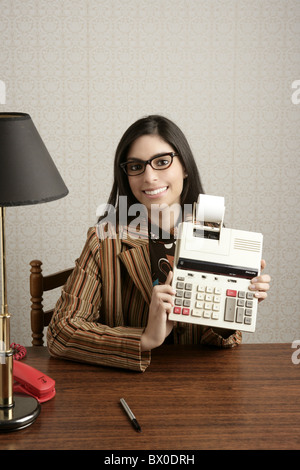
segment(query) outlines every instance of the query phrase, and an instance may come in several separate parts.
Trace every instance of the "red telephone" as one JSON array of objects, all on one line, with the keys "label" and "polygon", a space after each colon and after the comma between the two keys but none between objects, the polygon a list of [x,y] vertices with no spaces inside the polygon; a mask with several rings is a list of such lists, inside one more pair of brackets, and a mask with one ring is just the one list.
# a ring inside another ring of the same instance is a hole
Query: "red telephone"
[{"label": "red telephone", "polygon": [[46,375],[29,365],[14,359],[13,364],[13,376],[15,380],[13,388],[14,392],[24,393],[30,395],[34,397],[41,403],[49,400],[55,396],[55,381]]}]

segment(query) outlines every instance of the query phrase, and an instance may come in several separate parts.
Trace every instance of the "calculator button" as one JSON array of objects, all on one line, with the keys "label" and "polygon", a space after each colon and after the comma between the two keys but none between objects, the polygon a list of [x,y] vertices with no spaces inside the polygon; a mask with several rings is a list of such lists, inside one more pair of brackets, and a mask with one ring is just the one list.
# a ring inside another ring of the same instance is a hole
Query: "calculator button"
[{"label": "calculator button", "polygon": [[205,296],[205,300],[209,302],[213,301],[212,300],[212,296],[210,294],[206,294]]},{"label": "calculator button", "polygon": [[198,293],[196,296],[197,300],[204,300],[204,294],[202,293]]},{"label": "calculator button", "polygon": [[246,301],[246,307],[248,308],[252,308],[253,306],[253,301]]},{"label": "calculator button", "polygon": [[237,300],[237,306],[240,307],[244,307],[245,303],[245,301],[243,300]]},{"label": "calculator button", "polygon": [[204,292],[205,291],[205,287],[202,285],[198,285],[197,289],[199,293],[200,292]]},{"label": "calculator button", "polygon": [[178,276],[177,279],[179,281],[184,281],[185,278],[181,276]]},{"label": "calculator button", "polygon": [[183,297],[183,291],[182,290],[178,290],[177,292],[176,290],[176,297]]},{"label": "calculator button", "polygon": [[232,297],[236,297],[237,293],[237,291],[235,290],[227,289],[226,294],[227,296]]},{"label": "calculator button", "polygon": [[211,318],[211,312],[206,310],[204,310],[203,315],[204,318]]},{"label": "calculator button", "polygon": [[252,320],[251,317],[245,317],[244,322],[245,324],[250,325],[251,325]]},{"label": "calculator button", "polygon": [[252,309],[250,309],[246,308],[245,311],[245,315],[248,316],[252,316]]},{"label": "calculator button", "polygon": [[218,320],[219,318],[219,313],[217,312],[213,312],[212,315],[212,319]]},{"label": "calculator button", "polygon": [[190,291],[191,289],[192,291],[192,283],[186,283],[185,285],[185,289]]},{"label": "calculator button", "polygon": [[221,293],[221,289],[219,288],[215,288],[214,291],[215,294],[220,295]]},{"label": "calculator button", "polygon": [[192,316],[201,317],[202,315],[202,310],[194,309],[193,309],[191,313]]},{"label": "calculator button", "polygon": [[198,309],[203,309],[203,302],[197,301],[196,300],[195,307]]},{"label": "calculator button", "polygon": [[244,291],[239,291],[238,293],[238,297],[241,298],[245,298],[245,294],[246,295]]},{"label": "calculator button", "polygon": [[237,308],[236,321],[238,323],[242,323],[243,321],[243,315],[244,309],[240,307]]},{"label": "calculator button", "polygon": [[208,293],[212,293],[213,292],[213,288],[211,287],[206,287],[206,292]]},{"label": "calculator button", "polygon": [[226,300],[225,309],[225,313],[224,320],[227,321],[233,322],[235,318],[235,308],[236,302],[235,298],[231,297],[227,297]]},{"label": "calculator button", "polygon": [[183,302],[183,306],[186,307],[190,307],[191,301],[189,300],[184,300]]},{"label": "calculator button", "polygon": [[179,306],[182,305],[182,300],[180,299],[175,298],[175,303],[174,301],[175,305]]},{"label": "calculator button", "polygon": [[183,308],[182,311],[182,315],[189,315],[190,311],[191,310],[187,308]]},{"label": "calculator button", "polygon": [[184,287],[184,282],[177,282],[176,284],[176,288],[181,289],[185,288]]},{"label": "calculator button", "polygon": [[254,296],[252,292],[248,292],[246,295],[246,298],[249,299],[253,299]]},{"label": "calculator button", "polygon": [[180,314],[181,312],[181,307],[174,307],[173,312],[175,314]]},{"label": "calculator button", "polygon": [[192,295],[192,293],[188,291],[189,292],[185,292],[184,294],[184,298],[190,299]]},{"label": "calculator button", "polygon": [[214,302],[216,303],[220,303],[221,299],[221,297],[216,295],[214,297]]}]

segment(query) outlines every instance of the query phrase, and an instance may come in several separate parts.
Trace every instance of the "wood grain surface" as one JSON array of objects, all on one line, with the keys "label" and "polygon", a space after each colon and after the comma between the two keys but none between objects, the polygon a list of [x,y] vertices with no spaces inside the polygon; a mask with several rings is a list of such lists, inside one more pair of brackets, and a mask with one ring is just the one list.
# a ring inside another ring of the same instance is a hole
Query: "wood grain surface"
[{"label": "wood grain surface", "polygon": [[[26,429],[10,433],[0,433],[0,449],[42,449],[171,450],[234,449],[300,449],[300,365],[294,364],[291,359],[293,351],[290,344],[246,344],[233,349],[223,350],[201,347],[163,346],[153,351],[151,364],[145,373],[95,366],[51,358],[44,347],[29,347],[25,361],[56,380],[56,397],[41,405],[41,412],[35,423]],[[142,434],[135,431],[119,402],[124,397],[142,427]]]}]

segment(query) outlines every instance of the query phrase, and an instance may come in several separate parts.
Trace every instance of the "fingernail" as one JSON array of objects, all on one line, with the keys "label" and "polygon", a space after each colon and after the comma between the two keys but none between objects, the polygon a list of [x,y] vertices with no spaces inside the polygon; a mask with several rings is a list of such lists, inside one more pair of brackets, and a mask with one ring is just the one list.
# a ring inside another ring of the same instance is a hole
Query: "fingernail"
[{"label": "fingernail", "polygon": [[251,283],[255,283],[259,280],[257,278],[253,278],[251,281]]},{"label": "fingernail", "polygon": [[257,298],[261,297],[261,293],[257,291],[258,292],[255,292],[254,296]]},{"label": "fingernail", "polygon": [[250,283],[249,289],[251,290],[255,290],[256,288],[256,286],[255,285],[251,285]]}]

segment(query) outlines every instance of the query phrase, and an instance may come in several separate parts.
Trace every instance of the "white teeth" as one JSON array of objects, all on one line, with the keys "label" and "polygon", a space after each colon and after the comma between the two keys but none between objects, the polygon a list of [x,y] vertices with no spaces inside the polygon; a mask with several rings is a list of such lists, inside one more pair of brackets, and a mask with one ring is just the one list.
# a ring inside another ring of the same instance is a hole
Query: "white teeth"
[{"label": "white teeth", "polygon": [[154,195],[162,192],[166,190],[168,188],[166,187],[162,187],[164,188],[155,189],[157,190],[148,191],[144,191],[146,194],[150,195]]}]

